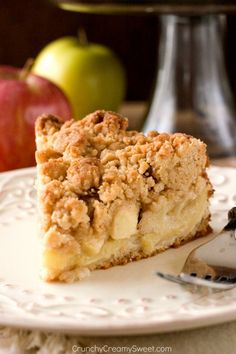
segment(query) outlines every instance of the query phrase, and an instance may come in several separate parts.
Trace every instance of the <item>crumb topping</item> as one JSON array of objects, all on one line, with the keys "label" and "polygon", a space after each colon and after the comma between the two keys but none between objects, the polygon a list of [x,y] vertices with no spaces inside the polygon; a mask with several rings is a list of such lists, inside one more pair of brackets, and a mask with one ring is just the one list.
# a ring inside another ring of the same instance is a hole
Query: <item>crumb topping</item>
[{"label": "crumb topping", "polygon": [[205,172],[207,161],[205,144],[193,137],[183,134],[160,134],[151,131],[147,136],[139,132],[133,131],[127,131],[128,123],[127,119],[113,112],[97,111],[78,121],[68,121],[62,124],[59,118],[49,115],[44,115],[38,118],[36,125],[36,134],[37,152],[39,201],[41,205],[43,230],[46,234],[46,240],[48,247],[71,247],[76,245],[80,249],[84,239],[95,239],[103,241],[109,236],[109,225],[116,209],[125,201],[134,200],[141,210],[147,210],[150,204],[159,200],[164,197],[175,200],[181,199],[184,194],[192,192],[193,197],[208,183],[211,191]]}]

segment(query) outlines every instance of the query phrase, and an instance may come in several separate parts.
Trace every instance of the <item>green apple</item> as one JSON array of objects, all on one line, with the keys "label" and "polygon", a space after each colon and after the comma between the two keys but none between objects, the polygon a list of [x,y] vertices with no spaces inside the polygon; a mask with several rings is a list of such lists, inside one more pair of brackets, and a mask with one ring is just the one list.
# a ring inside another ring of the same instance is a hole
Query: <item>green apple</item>
[{"label": "green apple", "polygon": [[97,44],[90,43],[78,37],[63,37],[48,44],[38,55],[32,68],[33,73],[49,79],[62,89],[69,99],[72,106],[75,118],[79,119],[92,112],[98,109],[112,110],[116,111],[124,98],[126,83],[124,70],[116,55],[107,47]]}]

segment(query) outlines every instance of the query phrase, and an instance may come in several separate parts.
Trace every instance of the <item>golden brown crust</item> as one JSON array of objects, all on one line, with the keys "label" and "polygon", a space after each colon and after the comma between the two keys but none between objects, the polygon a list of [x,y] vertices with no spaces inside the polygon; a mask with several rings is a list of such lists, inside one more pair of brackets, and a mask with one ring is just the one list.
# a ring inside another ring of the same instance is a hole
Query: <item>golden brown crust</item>
[{"label": "golden brown crust", "polygon": [[[78,122],[70,121],[63,125],[53,116],[43,116],[37,120],[36,133],[39,138],[43,135],[48,139],[41,148],[39,143],[36,157],[41,177],[41,182],[45,187],[45,191],[51,188],[50,182],[55,180],[60,181],[60,189],[65,190],[68,196],[89,194],[96,193],[102,203],[110,204],[117,199],[130,199],[134,198],[145,204],[158,199],[160,194],[163,190],[167,191],[170,197],[176,198],[180,191],[187,191],[191,184],[196,184],[199,174],[204,171],[207,160],[205,152],[205,144],[194,138],[183,134],[167,134],[149,133],[148,137],[136,132],[126,132],[127,124],[127,119],[111,112],[98,111]],[[207,177],[202,173],[203,178]]]},{"label": "golden brown crust", "polygon": [[[73,251],[76,247],[80,250],[85,242],[97,243],[101,247],[111,235],[111,226],[114,216],[119,208],[127,201],[133,201],[140,211],[137,231],[142,233],[141,226],[142,213],[168,200],[173,202],[174,207],[185,199],[193,200],[206,188],[210,197],[212,188],[205,170],[208,162],[206,154],[206,145],[199,140],[187,135],[178,133],[170,135],[151,132],[146,136],[141,133],[133,131],[127,131],[128,123],[127,119],[113,112],[97,111],[78,121],[67,121],[63,125],[59,118],[49,115],[44,115],[38,118],[36,125],[36,138],[37,148],[36,157],[38,169],[38,192],[42,229],[44,234],[45,248],[60,248]],[[64,242],[56,241],[57,237]]]},{"label": "golden brown crust", "polygon": [[53,134],[60,129],[63,123],[60,120],[60,118],[53,115],[48,115],[44,114],[37,119],[35,128],[38,134],[45,135],[51,135]]}]

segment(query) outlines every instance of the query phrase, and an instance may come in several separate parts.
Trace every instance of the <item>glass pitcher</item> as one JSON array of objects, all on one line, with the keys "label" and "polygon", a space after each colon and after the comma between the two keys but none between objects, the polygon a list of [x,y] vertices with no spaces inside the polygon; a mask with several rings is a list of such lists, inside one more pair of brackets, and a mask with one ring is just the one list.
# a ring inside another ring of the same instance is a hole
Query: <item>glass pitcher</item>
[{"label": "glass pitcher", "polygon": [[225,70],[222,43],[222,15],[189,16],[161,15],[162,33],[160,45],[159,72],[153,99],[144,127],[144,131],[155,130],[162,132],[182,132],[193,135],[207,143],[209,155],[214,158],[227,157],[236,154],[236,118],[234,104]]}]

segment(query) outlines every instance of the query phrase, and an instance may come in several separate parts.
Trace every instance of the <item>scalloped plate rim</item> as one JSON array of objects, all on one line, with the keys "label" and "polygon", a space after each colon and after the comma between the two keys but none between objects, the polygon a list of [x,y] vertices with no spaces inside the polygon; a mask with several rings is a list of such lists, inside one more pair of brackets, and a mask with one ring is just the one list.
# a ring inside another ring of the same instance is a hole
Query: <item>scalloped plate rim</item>
[{"label": "scalloped plate rim", "polygon": [[[139,317],[128,319],[121,318],[118,320],[111,317],[107,319],[107,323],[101,322],[97,319],[93,324],[91,321],[85,322],[78,320],[77,324],[73,319],[69,324],[60,322],[53,318],[54,323],[27,313],[13,318],[11,314],[5,314],[0,312],[0,325],[34,329],[55,332],[72,334],[93,335],[123,335],[146,334],[168,332],[172,331],[197,328],[220,323],[228,321],[232,321],[236,319],[236,301],[228,305],[226,303],[217,308],[216,312],[212,311],[212,308],[207,311],[207,316],[200,315],[195,312],[191,314],[186,310],[182,317],[181,311],[175,315],[160,319],[156,316],[148,319]],[[17,175],[21,175],[35,173],[35,167],[5,172],[0,174],[0,194],[2,184],[7,182],[9,177]],[[224,167],[213,166],[211,169],[212,173],[226,173],[226,175],[236,174],[236,169],[231,167]],[[233,293],[233,298],[236,298],[236,288],[227,292],[227,294]],[[174,288],[181,288],[177,283]],[[1,282],[0,284],[0,295],[1,293]]]}]

